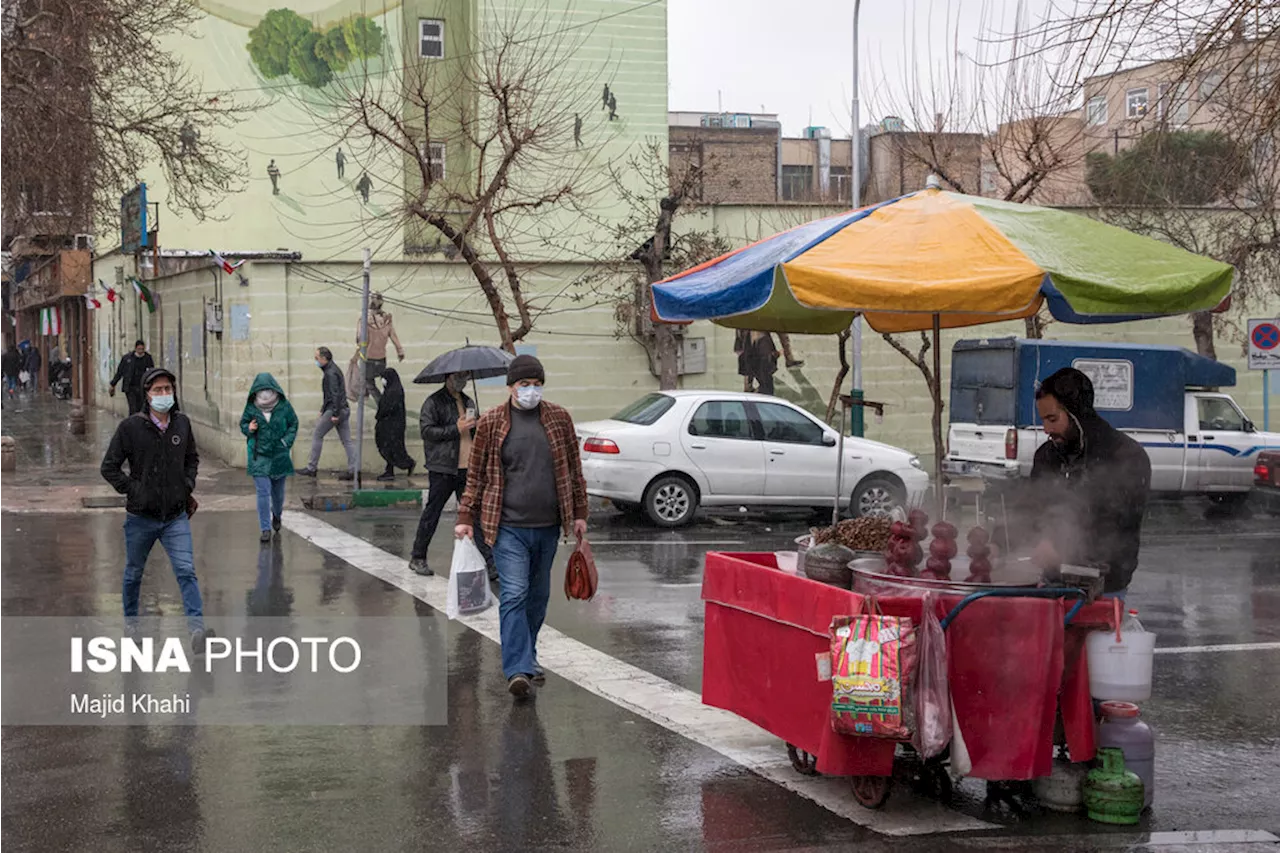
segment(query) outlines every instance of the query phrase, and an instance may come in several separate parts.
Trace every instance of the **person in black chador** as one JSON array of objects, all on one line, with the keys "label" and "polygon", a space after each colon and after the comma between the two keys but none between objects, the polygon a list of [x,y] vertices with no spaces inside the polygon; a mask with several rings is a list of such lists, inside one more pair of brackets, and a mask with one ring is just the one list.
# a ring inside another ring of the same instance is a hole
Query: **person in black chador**
[{"label": "person in black chador", "polygon": [[386,471],[376,479],[383,482],[395,480],[395,468],[404,468],[411,478],[417,463],[407,452],[405,444],[406,416],[405,391],[396,369],[388,368],[381,375],[384,387],[376,415],[375,440],[378,451],[386,462]]}]

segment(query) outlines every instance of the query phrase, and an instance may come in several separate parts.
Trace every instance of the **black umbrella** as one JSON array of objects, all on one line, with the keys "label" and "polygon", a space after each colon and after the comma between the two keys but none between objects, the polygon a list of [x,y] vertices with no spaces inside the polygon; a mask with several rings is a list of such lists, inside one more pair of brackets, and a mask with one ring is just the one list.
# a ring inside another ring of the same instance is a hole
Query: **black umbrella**
[{"label": "black umbrella", "polygon": [[502,349],[488,346],[470,345],[444,353],[433,360],[412,380],[417,384],[443,383],[450,374],[463,372],[471,374],[473,378],[480,379],[505,376],[514,356]]},{"label": "black umbrella", "polygon": [[499,347],[468,345],[445,353],[432,360],[413,380],[415,384],[443,383],[449,375],[463,372],[471,374],[473,382],[473,396],[478,407],[478,390],[474,380],[506,375],[510,364],[516,357]]}]

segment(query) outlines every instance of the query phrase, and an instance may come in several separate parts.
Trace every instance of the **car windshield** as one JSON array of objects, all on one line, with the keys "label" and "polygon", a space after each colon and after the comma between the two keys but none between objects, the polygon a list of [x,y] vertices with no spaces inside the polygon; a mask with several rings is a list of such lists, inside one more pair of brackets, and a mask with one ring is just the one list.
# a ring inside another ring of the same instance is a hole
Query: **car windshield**
[{"label": "car windshield", "polygon": [[616,414],[612,416],[612,420],[641,425],[651,425],[657,422],[675,403],[674,398],[661,394],[656,393],[647,395],[634,402]]}]

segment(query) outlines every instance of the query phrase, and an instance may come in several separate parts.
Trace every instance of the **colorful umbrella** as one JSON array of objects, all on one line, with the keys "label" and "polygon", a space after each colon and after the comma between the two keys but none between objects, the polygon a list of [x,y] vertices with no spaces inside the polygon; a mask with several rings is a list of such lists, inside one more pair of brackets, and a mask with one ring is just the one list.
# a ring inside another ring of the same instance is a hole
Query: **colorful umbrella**
[{"label": "colorful umbrella", "polygon": [[848,327],[854,313],[862,311],[871,327],[884,333],[934,329],[953,328],[1031,317],[1046,304],[1054,318],[1069,323],[1108,323],[1213,309],[1229,294],[1233,271],[1230,266],[1089,218],[1058,210],[927,189],[882,204],[805,224],[703,264],[653,285],[654,312],[659,320],[677,323],[710,318],[725,326],[766,331],[831,334]]}]

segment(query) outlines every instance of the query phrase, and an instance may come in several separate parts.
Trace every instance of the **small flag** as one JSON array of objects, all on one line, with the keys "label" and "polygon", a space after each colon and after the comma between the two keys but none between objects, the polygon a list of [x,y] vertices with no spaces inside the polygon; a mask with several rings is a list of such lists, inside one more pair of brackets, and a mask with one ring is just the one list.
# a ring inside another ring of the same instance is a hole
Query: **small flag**
[{"label": "small flag", "polygon": [[41,324],[41,334],[45,336],[55,336],[61,334],[61,324],[60,309],[56,307],[48,307],[41,310],[40,314]]},{"label": "small flag", "polygon": [[88,311],[89,310],[96,310],[101,308],[101,302],[89,293],[85,293],[85,298]]},{"label": "small flag", "polygon": [[222,269],[226,274],[231,274],[244,263],[244,259],[234,264],[233,264],[226,259],[217,252],[213,250],[209,250],[209,254]]},{"label": "small flag", "polygon": [[147,306],[149,313],[154,313],[156,309],[153,296],[150,290],[137,278],[130,278],[131,281],[138,296]]},{"label": "small flag", "polygon": [[99,279],[99,283],[104,289],[107,300],[110,304],[116,301],[118,295],[115,289],[105,284],[103,280]]}]

